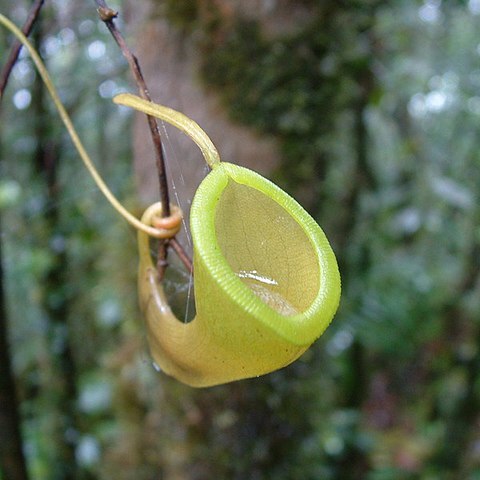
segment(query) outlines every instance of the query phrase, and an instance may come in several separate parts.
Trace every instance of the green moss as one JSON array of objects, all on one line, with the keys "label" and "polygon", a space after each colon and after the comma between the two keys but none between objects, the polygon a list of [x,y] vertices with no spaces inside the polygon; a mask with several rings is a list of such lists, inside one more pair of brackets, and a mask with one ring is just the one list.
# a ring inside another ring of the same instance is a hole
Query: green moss
[{"label": "green moss", "polygon": [[363,91],[359,84],[370,76],[369,50],[354,41],[366,27],[364,18],[358,21],[354,13],[338,9],[327,12],[312,10],[312,20],[299,33],[269,39],[263,34],[261,25],[257,22],[240,18],[224,29],[221,35],[214,35],[205,38],[203,45],[202,77],[207,87],[212,87],[219,92],[225,106],[234,120],[251,126],[263,133],[274,135],[281,143],[284,156],[280,181],[293,187],[302,183],[322,180],[328,158],[330,135],[334,132],[340,116],[354,106]]},{"label": "green moss", "polygon": [[196,25],[198,17],[198,6],[196,1],[184,0],[166,0],[164,3],[164,13],[166,17],[172,25],[181,30],[188,33],[192,32]]}]

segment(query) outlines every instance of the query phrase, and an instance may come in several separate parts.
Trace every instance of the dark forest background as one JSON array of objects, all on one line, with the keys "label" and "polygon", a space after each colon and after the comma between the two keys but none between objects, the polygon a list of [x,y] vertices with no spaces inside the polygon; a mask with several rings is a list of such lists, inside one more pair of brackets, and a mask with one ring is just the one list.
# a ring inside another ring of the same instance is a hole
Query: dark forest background
[{"label": "dark forest background", "polygon": [[[338,257],[344,286],[341,305],[335,320],[318,342],[295,364],[268,376],[203,390],[192,389],[156,372],[151,365],[136,297],[136,235],[111,209],[85,172],[27,55],[22,55],[14,69],[0,111],[1,330],[0,423],[0,480],[122,479],[148,480],[259,479],[480,480],[480,49],[480,1],[440,0],[303,0],[140,0],[110,5],[120,11],[119,26],[144,67],[155,101],[190,113],[211,135],[225,157],[262,171],[299,200],[325,230]],[[47,0],[31,37],[44,58],[72,118],[108,184],[137,214],[159,195],[147,179],[156,178],[152,151],[145,153],[146,124],[109,101],[120,90],[136,91],[124,58],[97,15],[95,1]],[[194,146],[165,129],[167,160],[178,200],[186,210],[194,187],[206,172]],[[189,278],[172,254],[167,285],[182,307]],[[0,10],[20,25],[25,21],[30,2],[0,0]],[[5,353],[10,355],[18,405],[18,419],[6,406],[13,393],[6,374]],[[0,58],[4,64],[11,42],[10,34],[0,31]],[[27,472],[21,471],[22,454],[15,447],[15,431],[19,426]]]}]

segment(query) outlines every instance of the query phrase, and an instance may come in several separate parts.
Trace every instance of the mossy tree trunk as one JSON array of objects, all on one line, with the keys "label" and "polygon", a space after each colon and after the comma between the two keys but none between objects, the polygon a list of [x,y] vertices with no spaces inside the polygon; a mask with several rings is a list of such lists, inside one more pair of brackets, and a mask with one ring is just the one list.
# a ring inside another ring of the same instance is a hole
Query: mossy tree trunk
[{"label": "mossy tree trunk", "polygon": [[[342,36],[340,27],[346,18],[355,19],[356,11],[331,1],[319,7],[306,4],[290,7],[281,2],[267,12],[254,6],[255,2],[166,2],[152,14],[139,32],[140,59],[155,92],[155,101],[171,104],[170,93],[178,108],[199,121],[216,142],[215,114],[203,120],[194,111],[207,97],[211,103],[213,97],[237,123],[247,125],[276,139],[280,154],[269,172],[265,170],[262,153],[255,155],[255,142],[248,146],[253,152],[248,166],[270,176],[274,175],[317,216],[323,216],[327,175],[337,166],[324,143],[333,133],[340,115],[350,116],[350,125],[353,173],[346,187],[348,199],[342,207],[341,241],[337,246],[346,282],[360,268],[368,268],[368,247],[363,244],[365,265],[351,265],[347,258],[348,240],[363,219],[360,208],[363,195],[376,188],[368,160],[368,135],[365,117],[374,85],[369,56],[362,53],[352,60],[340,58],[337,74],[323,73],[317,65],[327,63],[340,42],[352,42],[355,36],[367,35],[373,25],[374,15],[360,25],[355,25]],[[330,380],[322,369],[328,364],[318,350],[285,369],[260,379],[253,379],[202,391],[188,391],[176,386],[174,381],[165,381],[163,401],[175,403],[179,390],[189,410],[164,405],[172,418],[168,420],[187,435],[182,463],[169,464],[168,456],[163,459],[173,478],[205,479],[212,478],[323,478],[336,471],[340,479],[368,470],[368,461],[362,450],[352,442],[330,458],[322,446],[321,436],[327,429],[331,412],[340,406],[346,410],[359,410],[365,400],[367,379],[364,347],[359,340],[344,354],[351,377],[341,379],[340,398],[330,398],[322,389]],[[225,130],[217,146],[221,153],[232,150],[236,142],[234,129]],[[199,72],[204,83],[203,92],[197,84],[194,97],[188,89],[187,99],[182,98],[183,89],[174,86],[197,83]],[[137,165],[148,171],[149,157],[143,149],[137,149]],[[139,127],[136,131],[136,144],[148,145]],[[162,47],[160,54],[151,36],[156,35]],[[194,31],[202,41],[197,43],[188,35]],[[242,155],[227,160],[245,164]],[[182,173],[186,178],[192,173],[188,165]],[[184,160],[184,155],[175,150],[172,156]],[[140,182],[141,189],[150,187],[146,182]],[[167,89],[169,75],[173,86]],[[165,54],[169,60],[161,64]],[[361,427],[356,423],[354,434]]]}]

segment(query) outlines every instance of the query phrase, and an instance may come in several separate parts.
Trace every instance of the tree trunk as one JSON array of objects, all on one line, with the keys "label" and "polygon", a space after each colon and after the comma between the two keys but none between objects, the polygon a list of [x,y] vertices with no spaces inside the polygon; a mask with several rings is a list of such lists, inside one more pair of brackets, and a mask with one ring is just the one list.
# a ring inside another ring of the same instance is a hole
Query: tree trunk
[{"label": "tree trunk", "polygon": [[5,298],[2,247],[0,241],[0,477],[5,480],[28,480],[25,458],[23,453],[22,446],[20,418],[16,396],[14,378],[12,370],[8,337],[8,324]]},{"label": "tree trunk", "polygon": [[[76,371],[67,321],[68,316],[67,259],[66,251],[62,243],[62,228],[60,222],[60,209],[61,201],[58,183],[58,166],[60,158],[60,147],[49,133],[48,123],[44,120],[49,115],[44,106],[45,87],[37,76],[32,105],[36,123],[35,134],[37,147],[33,157],[33,169],[44,182],[45,208],[42,220],[44,224],[44,238],[45,248],[54,249],[52,265],[44,272],[42,280],[43,287],[42,306],[48,319],[47,339],[53,367],[45,376],[44,394],[48,399],[52,409],[57,411],[54,423],[50,426],[51,442],[55,447],[55,452],[51,462],[51,478],[58,480],[72,480],[80,477],[75,455],[78,433],[76,423]],[[40,44],[40,28],[35,36],[35,41]]]}]

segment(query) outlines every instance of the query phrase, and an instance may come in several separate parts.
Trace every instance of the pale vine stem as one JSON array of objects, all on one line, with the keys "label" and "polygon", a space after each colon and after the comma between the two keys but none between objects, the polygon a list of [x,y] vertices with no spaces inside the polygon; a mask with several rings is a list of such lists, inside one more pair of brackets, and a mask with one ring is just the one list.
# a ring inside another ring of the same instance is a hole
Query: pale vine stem
[{"label": "pale vine stem", "polygon": [[[137,58],[131,51],[122,35],[116,26],[114,21],[118,14],[112,9],[107,4],[104,0],[94,0],[98,7],[98,13],[100,18],[105,24],[122,52],[128,63],[138,88],[140,96],[146,100],[151,101],[151,97],[143,75]],[[168,183],[166,173],[164,152],[160,133],[156,119],[154,117],[147,115],[148,122],[154,147],[160,190],[160,194],[161,202],[164,207],[162,210],[162,216],[166,217],[170,215],[170,207]],[[168,244],[170,243],[181,260],[190,273],[194,270],[193,269],[191,260],[186,252],[176,239],[173,238],[169,240],[159,240],[159,245],[157,267],[159,279],[163,279],[167,265]]]},{"label": "pale vine stem", "polygon": [[[28,49],[31,58],[55,105],[57,111],[66,128],[77,151],[86,168],[102,193],[110,203],[115,210],[128,222],[138,230],[144,231],[147,235],[162,239],[170,238],[174,232],[171,228],[153,227],[144,223],[129,212],[113,194],[97,170],[80,139],[54,85],[52,80],[40,56],[35,48],[18,28],[18,27],[0,12],[0,23],[12,32],[23,44]],[[167,217],[159,220],[167,220],[171,217]]]},{"label": "pale vine stem", "polygon": [[[114,19],[117,14],[107,6],[103,0],[96,0],[100,17],[105,23],[128,62],[132,71],[141,96],[147,100],[151,99],[137,59],[131,52],[122,36],[114,24]],[[157,170],[159,175],[160,193],[162,203],[165,207],[162,211],[162,215],[166,217],[170,216],[170,208],[168,187],[161,138],[156,120],[148,115],[148,120],[155,149]],[[181,245],[174,237],[168,240],[159,239],[158,267],[159,279],[163,278],[167,264],[167,257],[169,242],[187,269],[192,272],[193,268],[191,260]],[[0,74],[0,99],[2,98],[12,70],[18,58],[22,45],[17,39],[12,47],[5,65]],[[22,29],[23,34],[28,37],[38,17],[45,0],[34,0]]]}]

